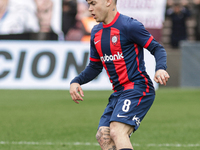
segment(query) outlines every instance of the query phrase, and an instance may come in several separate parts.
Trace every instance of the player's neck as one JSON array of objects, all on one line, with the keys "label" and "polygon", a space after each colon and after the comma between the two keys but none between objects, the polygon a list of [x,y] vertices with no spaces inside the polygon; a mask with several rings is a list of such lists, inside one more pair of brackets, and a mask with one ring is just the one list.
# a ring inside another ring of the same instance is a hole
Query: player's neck
[{"label": "player's neck", "polygon": [[108,14],[103,23],[104,24],[106,25],[112,22],[114,19],[117,13],[117,8],[116,7],[114,8],[109,11],[108,10]]}]

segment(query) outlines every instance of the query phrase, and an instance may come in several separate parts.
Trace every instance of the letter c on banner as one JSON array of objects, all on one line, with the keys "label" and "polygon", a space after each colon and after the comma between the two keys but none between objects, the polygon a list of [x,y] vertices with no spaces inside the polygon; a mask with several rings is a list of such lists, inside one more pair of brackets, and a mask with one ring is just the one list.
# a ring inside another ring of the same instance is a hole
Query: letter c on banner
[{"label": "letter c on banner", "polygon": [[[12,58],[10,54],[8,52],[4,51],[0,51],[0,55],[6,56],[5,57],[7,60],[11,60]],[[10,71],[8,70],[6,71],[5,71],[1,74],[0,75],[0,79],[3,78],[8,75]]]}]

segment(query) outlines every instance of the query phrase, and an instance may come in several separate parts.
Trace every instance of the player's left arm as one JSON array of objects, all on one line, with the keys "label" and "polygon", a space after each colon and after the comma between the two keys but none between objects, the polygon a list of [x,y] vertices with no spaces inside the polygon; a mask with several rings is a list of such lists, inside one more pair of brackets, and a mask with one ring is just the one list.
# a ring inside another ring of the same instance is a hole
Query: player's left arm
[{"label": "player's left arm", "polygon": [[166,72],[167,67],[166,62],[167,64],[167,55],[165,50],[163,46],[158,43],[155,39],[152,39],[152,40],[147,47],[144,48],[146,48],[150,51],[152,55],[154,55],[156,62],[156,72],[154,78],[154,79],[156,82],[161,84],[162,85],[166,85],[168,80],[170,77],[167,71]]},{"label": "player's left arm", "polygon": [[130,23],[128,26],[128,30],[127,34],[132,41],[145,48],[149,50],[152,55],[154,55],[156,62],[156,71],[155,75],[154,80],[158,83],[166,85],[167,82],[170,76],[169,75],[166,70],[167,68],[167,55],[165,50],[163,46],[157,42],[149,32],[144,28],[143,24],[131,18]]},{"label": "player's left arm", "polygon": [[168,80],[170,77],[167,71],[162,69],[158,69],[160,70],[157,70],[155,74],[154,79],[157,83],[160,83],[162,85],[166,85]]}]

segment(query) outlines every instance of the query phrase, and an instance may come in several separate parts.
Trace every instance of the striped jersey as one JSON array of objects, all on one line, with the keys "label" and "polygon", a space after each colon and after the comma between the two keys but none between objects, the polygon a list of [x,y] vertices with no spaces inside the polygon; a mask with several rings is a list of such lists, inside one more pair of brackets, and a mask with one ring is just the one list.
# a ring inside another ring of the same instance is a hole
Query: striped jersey
[{"label": "striped jersey", "polygon": [[78,76],[71,82],[77,82],[83,84],[95,78],[101,71],[104,66],[106,71],[113,86],[113,89],[115,92],[124,90],[133,89],[135,85],[140,84],[144,85],[146,92],[149,92],[149,89],[153,89],[153,84],[150,78],[147,73],[145,68],[143,48],[147,49],[155,56],[156,62],[156,70],[161,69],[166,69],[166,54],[165,50],[153,37],[144,27],[141,23],[134,19],[127,16],[123,15],[118,12],[112,22],[106,25],[102,23],[100,23],[93,28],[91,34],[90,60],[90,62],[86,69]]}]

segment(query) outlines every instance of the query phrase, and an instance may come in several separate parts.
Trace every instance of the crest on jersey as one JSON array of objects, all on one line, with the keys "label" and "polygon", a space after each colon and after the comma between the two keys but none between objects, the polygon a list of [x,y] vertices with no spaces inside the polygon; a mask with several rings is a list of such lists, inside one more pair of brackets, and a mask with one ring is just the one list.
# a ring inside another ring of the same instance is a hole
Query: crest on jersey
[{"label": "crest on jersey", "polygon": [[112,37],[111,35],[112,44],[115,45],[117,44],[118,40],[118,35],[113,35]]}]

